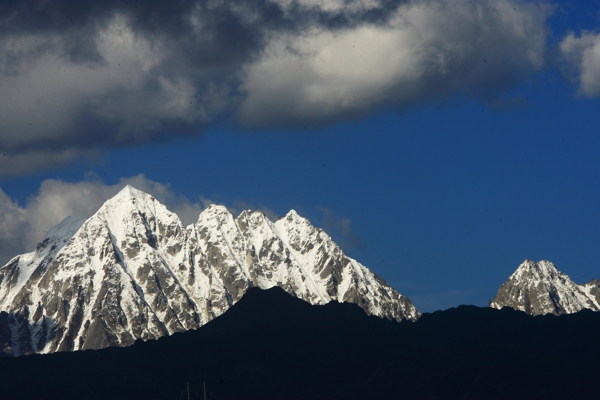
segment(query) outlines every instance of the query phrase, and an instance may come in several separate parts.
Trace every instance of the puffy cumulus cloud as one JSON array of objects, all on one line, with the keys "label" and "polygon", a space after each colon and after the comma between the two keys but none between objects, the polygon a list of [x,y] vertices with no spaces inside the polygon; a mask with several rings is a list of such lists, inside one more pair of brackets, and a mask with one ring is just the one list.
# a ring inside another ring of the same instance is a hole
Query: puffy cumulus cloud
[{"label": "puffy cumulus cloud", "polygon": [[69,163],[96,150],[163,139],[171,135],[182,135],[202,132],[206,125],[236,101],[231,93],[237,81],[236,72],[256,46],[251,43],[256,34],[242,26],[245,22],[228,5],[211,2],[146,2],[137,6],[132,2],[109,1],[96,3],[63,0],[44,4],[35,0],[0,4],[0,70],[2,86],[0,93],[0,150],[8,155],[0,158],[0,172],[7,177]]},{"label": "puffy cumulus cloud", "polygon": [[[186,133],[191,129],[199,131],[226,105],[227,86],[223,81],[201,67],[186,66],[186,61],[169,42],[177,39],[173,34],[152,36],[148,32],[136,27],[132,17],[117,8],[111,13],[106,12],[90,23],[92,27],[80,32],[81,28],[68,26],[61,29],[51,26],[12,31],[6,28],[0,37],[0,72],[2,76],[2,90],[0,96],[0,148],[10,156],[0,159],[0,169],[5,176],[45,169],[54,164],[64,165],[96,148],[106,148],[155,140],[169,132]],[[9,26],[12,21],[3,21],[0,25]]]},{"label": "puffy cumulus cloud", "polygon": [[460,92],[489,99],[498,91],[504,90],[543,66],[546,37],[545,21],[548,10],[540,5],[506,0],[470,1],[414,1],[401,5],[383,23],[363,24],[347,29],[332,30],[321,27],[312,27],[299,36],[290,34],[273,37],[259,60],[247,66],[245,78],[240,88],[245,95],[239,109],[239,116],[245,124],[258,127],[301,125],[309,123],[327,123],[340,119],[358,117],[381,107],[402,107],[425,101],[443,99]]},{"label": "puffy cumulus cloud", "polygon": [[26,0],[0,3],[0,153],[0,174],[13,176],[67,164],[80,157],[98,156],[99,150],[203,132],[215,118],[227,118],[234,114],[245,127],[295,127],[357,117],[381,107],[401,107],[424,101],[442,99],[457,92],[488,96],[520,80],[543,64],[546,8],[541,4],[518,0],[445,1],[439,0],[326,0],[262,0],[250,2],[242,0],[149,1],[139,2],[108,0],[100,2]]},{"label": "puffy cumulus cloud", "polygon": [[579,90],[580,94],[591,97],[595,97],[600,95],[600,34],[584,31],[579,37],[572,33],[565,37],[560,44],[560,50],[563,55],[572,74],[573,78],[579,82]]},{"label": "puffy cumulus cloud", "polygon": [[[152,195],[171,210],[177,214],[185,225],[195,222],[203,207],[199,204],[191,201],[184,196],[174,193],[167,185],[153,181],[140,174],[134,177],[122,178],[118,184],[108,185],[94,178],[74,183],[51,179],[42,182],[37,193],[29,198],[25,205],[21,206],[0,189],[0,265],[4,265],[11,257],[26,252],[32,251],[47,231],[68,216],[76,216],[89,217],[95,213],[105,201],[117,194],[122,188],[129,184]],[[209,202],[203,199],[204,204]]]}]

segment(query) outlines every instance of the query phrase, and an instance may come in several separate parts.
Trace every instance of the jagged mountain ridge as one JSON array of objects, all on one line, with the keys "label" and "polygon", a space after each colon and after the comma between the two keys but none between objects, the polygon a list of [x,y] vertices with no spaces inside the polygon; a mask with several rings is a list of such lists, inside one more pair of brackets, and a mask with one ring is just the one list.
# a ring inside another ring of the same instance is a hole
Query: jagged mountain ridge
[{"label": "jagged mountain ridge", "polygon": [[552,314],[557,315],[574,313],[586,309],[594,311],[600,311],[600,282],[596,279],[581,285],[577,285],[565,274],[559,271],[554,264],[546,260],[535,262],[531,260],[525,260],[500,288],[490,306],[494,308],[510,307],[514,309],[523,311],[530,315],[537,315]]},{"label": "jagged mountain ridge", "polygon": [[244,211],[235,220],[224,206],[212,205],[202,212],[197,222],[185,228],[177,216],[151,196],[128,185],[85,222],[68,220],[58,227],[31,253],[15,257],[0,270],[0,338],[4,337],[4,355],[15,355],[89,349],[131,345],[137,339],[147,340],[199,327],[221,314],[241,298],[249,287],[267,288],[278,285],[290,293],[313,304],[323,304],[332,300],[356,303],[368,313],[395,320],[415,320],[421,315],[408,299],[387,285],[383,280],[356,261],[346,256],[328,235],[292,210],[283,218],[273,223],[260,211]]}]

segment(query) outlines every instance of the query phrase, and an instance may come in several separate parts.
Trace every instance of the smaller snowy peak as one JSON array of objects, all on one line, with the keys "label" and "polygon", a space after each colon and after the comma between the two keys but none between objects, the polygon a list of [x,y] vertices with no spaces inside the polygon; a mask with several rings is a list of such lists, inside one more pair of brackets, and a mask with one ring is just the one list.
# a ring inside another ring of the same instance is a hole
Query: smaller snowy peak
[{"label": "smaller snowy peak", "polygon": [[525,260],[500,288],[495,297],[490,303],[490,307],[499,309],[505,307],[510,307],[516,310],[520,310],[532,315],[542,315],[551,313],[557,315],[574,313],[584,309],[600,310],[599,304],[600,296],[600,288],[592,283],[583,285],[577,285],[565,274],[558,270],[552,262],[545,260],[537,262],[530,260]]},{"label": "smaller snowy peak", "polygon": [[590,282],[580,285],[580,287],[588,297],[593,304],[600,310],[600,281],[594,278]]},{"label": "smaller snowy peak", "polygon": [[214,220],[221,224],[225,221],[233,219],[232,215],[226,207],[222,205],[211,204],[201,212],[198,219],[198,223],[202,223],[203,221]]},{"label": "smaller snowy peak", "polygon": [[194,225],[192,229],[199,233],[204,231],[204,234],[220,236],[224,234],[233,234],[238,229],[232,214],[228,210],[227,208],[221,205],[211,204],[201,212],[196,223]]},{"label": "smaller snowy peak", "polygon": [[236,220],[246,220],[251,221],[258,222],[264,219],[264,214],[262,211],[244,210],[237,216]]},{"label": "smaller snowy peak", "polygon": [[590,282],[582,284],[582,285],[579,286],[585,287],[596,288],[600,288],[600,281],[597,279],[595,278],[590,281]]},{"label": "smaller snowy peak", "polygon": [[205,212],[211,214],[230,214],[230,213],[226,207],[222,205],[218,204],[211,204],[202,212]]},{"label": "smaller snowy peak", "polygon": [[314,228],[320,231],[320,229],[313,226],[311,222],[307,219],[299,215],[296,211],[292,209],[282,218],[275,222],[276,226],[284,227],[288,230],[292,230],[298,232],[302,231],[307,232],[313,232]]},{"label": "smaller snowy peak", "polygon": [[272,223],[266,216],[263,211],[257,210],[258,211],[247,210],[243,210],[236,219],[236,223],[239,227],[242,232],[261,231],[267,230],[271,230]]},{"label": "smaller snowy peak", "polygon": [[265,214],[262,210],[253,210],[247,209],[249,210],[244,210],[240,213],[236,219],[244,218],[248,219],[257,220],[261,220],[268,219]]},{"label": "smaller snowy peak", "polygon": [[284,220],[289,223],[302,224],[307,224],[312,226],[312,224],[305,218],[299,215],[296,211],[292,209],[287,213],[283,219]]},{"label": "smaller snowy peak", "polygon": [[286,218],[295,219],[299,218],[301,219],[305,219],[299,215],[294,209],[292,209],[286,214]]}]

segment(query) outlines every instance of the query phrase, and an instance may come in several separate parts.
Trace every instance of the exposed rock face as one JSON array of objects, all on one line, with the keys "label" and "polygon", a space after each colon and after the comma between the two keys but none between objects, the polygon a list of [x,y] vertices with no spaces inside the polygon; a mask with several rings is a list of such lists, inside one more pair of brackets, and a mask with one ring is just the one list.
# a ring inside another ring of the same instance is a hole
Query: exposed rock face
[{"label": "exposed rock face", "polygon": [[220,315],[241,298],[249,287],[257,286],[264,289],[278,285],[292,294],[313,304],[323,304],[332,300],[356,303],[368,313],[395,320],[415,320],[421,315],[410,301],[361,264],[345,255],[329,236],[293,211],[273,224],[262,212],[243,211],[235,220],[225,207],[213,205],[202,212],[197,222],[186,228],[177,217],[151,196],[128,186],[112,199],[106,202],[97,213],[86,221],[67,219],[47,235],[34,252],[15,257],[0,270],[0,355],[15,355],[79,350],[132,345],[136,339],[148,340],[198,327]]},{"label": "exposed rock face", "polygon": [[542,315],[551,313],[557,315],[574,313],[583,309],[600,310],[600,282],[595,279],[586,284],[580,285],[575,284],[567,275],[559,271],[551,262],[544,260],[537,262],[530,260],[525,260],[500,288],[494,300],[490,303],[490,307],[499,309],[503,307],[510,307],[516,310],[520,310],[532,315]]}]

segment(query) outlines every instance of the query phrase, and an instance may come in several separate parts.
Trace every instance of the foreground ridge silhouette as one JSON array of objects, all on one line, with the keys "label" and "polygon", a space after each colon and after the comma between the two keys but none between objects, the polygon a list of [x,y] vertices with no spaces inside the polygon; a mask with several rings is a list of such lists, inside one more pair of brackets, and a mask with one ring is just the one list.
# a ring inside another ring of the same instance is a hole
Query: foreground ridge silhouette
[{"label": "foreground ridge silhouette", "polygon": [[0,358],[0,399],[178,399],[187,382],[193,387],[210,387],[215,399],[513,399],[582,398],[596,394],[600,372],[597,333],[600,327],[600,314],[585,310],[579,313],[559,316],[550,315],[533,317],[519,311],[465,306],[423,315],[418,321],[399,323],[367,315],[356,305],[336,302],[314,307],[276,287],[268,290],[250,289],[243,298],[226,313],[199,329],[145,342],[138,341],[131,347],[6,358]]}]

